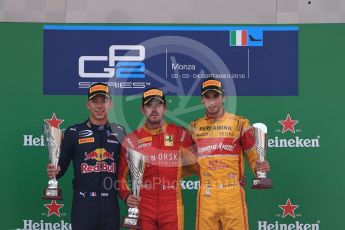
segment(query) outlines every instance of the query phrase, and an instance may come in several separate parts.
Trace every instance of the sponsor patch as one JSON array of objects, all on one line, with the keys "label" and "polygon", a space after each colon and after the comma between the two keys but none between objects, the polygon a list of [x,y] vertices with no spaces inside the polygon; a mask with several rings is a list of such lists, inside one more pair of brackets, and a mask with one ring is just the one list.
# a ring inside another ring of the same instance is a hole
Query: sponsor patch
[{"label": "sponsor patch", "polygon": [[152,141],[152,136],[149,136],[138,140],[138,144],[141,144],[145,142],[149,142]]},{"label": "sponsor patch", "polygon": [[89,137],[91,138],[82,138],[78,140],[79,144],[91,143],[95,142],[94,137]]},{"label": "sponsor patch", "polygon": [[165,135],[164,138],[164,146],[169,146],[169,147],[174,145],[173,136],[174,135]]},{"label": "sponsor patch", "polygon": [[96,85],[92,87],[91,87],[89,91],[91,92],[89,93],[92,93],[96,91],[102,91],[109,92],[108,87],[106,86],[100,85]]},{"label": "sponsor patch", "polygon": [[115,163],[108,164],[105,162],[96,162],[96,164],[94,165],[90,165],[86,163],[82,163],[80,167],[81,167],[81,173],[97,173],[104,172],[115,173],[116,171],[116,167]]},{"label": "sponsor patch", "polygon": [[106,150],[107,149],[101,148],[99,148],[89,153],[85,153],[85,156],[84,161],[86,161],[92,159],[98,161],[103,161],[109,159],[113,161],[114,161],[114,154],[113,152],[111,153]]},{"label": "sponsor patch", "polygon": [[83,130],[79,132],[78,133],[79,137],[89,137],[93,135],[93,131],[91,130]]},{"label": "sponsor patch", "polygon": [[221,87],[221,82],[220,82],[216,80],[207,80],[209,81],[205,81],[202,86],[202,88],[204,88],[210,86],[214,86]]},{"label": "sponsor patch", "polygon": [[161,97],[163,96],[163,92],[160,90],[156,89],[152,89],[147,91],[144,93],[144,98],[148,97],[149,96],[161,96]]}]

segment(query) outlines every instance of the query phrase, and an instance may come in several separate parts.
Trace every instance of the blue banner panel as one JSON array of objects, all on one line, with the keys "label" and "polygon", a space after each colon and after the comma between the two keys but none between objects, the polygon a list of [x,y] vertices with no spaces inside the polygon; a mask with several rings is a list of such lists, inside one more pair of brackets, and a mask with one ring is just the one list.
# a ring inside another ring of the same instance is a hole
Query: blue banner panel
[{"label": "blue banner panel", "polygon": [[200,81],[208,77],[220,78],[224,83],[227,95],[248,96],[298,96],[298,27],[289,26],[283,27],[188,26],[63,26],[45,25],[44,30],[44,94],[51,95],[86,95],[86,89],[94,82],[106,82],[110,87],[113,95],[132,95],[137,94],[149,87],[160,87],[169,95],[200,95]]}]

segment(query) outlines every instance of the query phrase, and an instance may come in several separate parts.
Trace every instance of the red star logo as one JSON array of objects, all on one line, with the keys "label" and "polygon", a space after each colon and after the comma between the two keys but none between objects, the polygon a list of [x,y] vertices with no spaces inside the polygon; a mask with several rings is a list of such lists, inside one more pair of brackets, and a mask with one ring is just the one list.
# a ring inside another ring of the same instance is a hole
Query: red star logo
[{"label": "red star logo", "polygon": [[59,218],[60,216],[60,208],[61,208],[65,205],[61,204],[57,204],[56,201],[57,200],[51,200],[53,201],[49,204],[44,204],[44,205],[48,210],[48,217],[49,217],[54,214],[58,216]]},{"label": "red star logo", "polygon": [[295,218],[295,209],[296,209],[300,206],[298,205],[292,205],[290,200],[289,197],[285,205],[279,205],[279,209],[280,207],[284,212],[283,211],[283,216],[281,217],[285,218],[288,214],[289,215],[294,218]]},{"label": "red star logo", "polygon": [[51,126],[59,129],[59,126],[64,120],[57,119],[56,115],[55,114],[54,112],[51,118],[52,119],[45,119],[45,123],[46,122]]},{"label": "red star logo", "polygon": [[60,208],[61,208],[65,205],[61,204],[57,204],[56,201],[57,200],[52,200],[50,204],[44,204],[44,206],[48,209],[48,213],[47,216],[49,217],[53,214],[58,215],[56,216],[60,217]]},{"label": "red star logo", "polygon": [[282,133],[284,133],[289,130],[290,131],[293,133],[295,133],[295,129],[294,126],[300,121],[296,120],[292,120],[290,116],[290,114],[288,114],[285,120],[280,120],[279,123],[283,125]]}]

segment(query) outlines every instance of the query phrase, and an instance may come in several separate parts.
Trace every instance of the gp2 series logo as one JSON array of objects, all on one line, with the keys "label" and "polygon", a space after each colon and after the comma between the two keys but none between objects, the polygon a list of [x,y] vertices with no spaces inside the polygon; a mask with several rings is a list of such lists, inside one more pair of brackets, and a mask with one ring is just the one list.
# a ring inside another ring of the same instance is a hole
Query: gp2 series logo
[{"label": "gp2 series logo", "polygon": [[[145,47],[141,45],[111,45],[109,48],[109,56],[81,56],[79,59],[79,76],[83,78],[110,78],[114,77],[119,78],[145,78],[144,72],[145,70],[145,64],[142,62],[145,58]],[[104,72],[100,73],[88,72],[85,71],[85,64],[95,62],[104,62],[107,61],[109,67],[103,68]],[[129,51],[124,55],[120,55],[125,51]]]}]

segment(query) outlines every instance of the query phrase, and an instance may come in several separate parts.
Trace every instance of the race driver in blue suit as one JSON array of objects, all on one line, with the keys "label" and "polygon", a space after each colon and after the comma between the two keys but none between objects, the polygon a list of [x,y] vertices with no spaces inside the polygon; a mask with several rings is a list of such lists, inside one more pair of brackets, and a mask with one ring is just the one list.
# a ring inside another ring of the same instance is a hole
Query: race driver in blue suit
[{"label": "race driver in blue suit", "polygon": [[107,115],[112,106],[112,100],[108,85],[101,83],[95,83],[88,90],[88,94],[87,107],[89,111],[89,119],[82,123],[74,125],[66,129],[61,146],[61,154],[57,168],[52,164],[48,164],[47,169],[48,176],[52,179],[55,175],[58,180],[63,176],[72,160],[74,169],[73,190],[73,197],[71,221],[73,230],[115,230],[120,228],[120,216],[116,190],[114,184],[117,178],[118,164],[122,139],[126,134],[123,127],[113,123],[109,123]]}]

